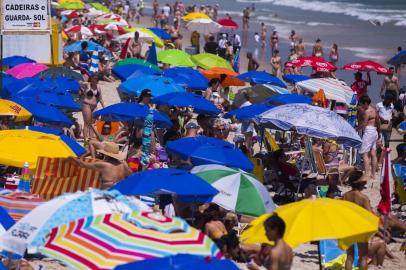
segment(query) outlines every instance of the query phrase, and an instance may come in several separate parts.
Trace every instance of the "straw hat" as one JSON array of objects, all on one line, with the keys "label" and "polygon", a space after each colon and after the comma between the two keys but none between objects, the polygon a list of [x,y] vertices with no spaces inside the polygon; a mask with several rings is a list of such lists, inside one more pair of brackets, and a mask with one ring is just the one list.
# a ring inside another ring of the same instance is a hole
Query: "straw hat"
[{"label": "straw hat", "polygon": [[119,145],[113,142],[105,142],[104,145],[103,149],[98,149],[97,152],[99,153],[115,159],[121,161],[125,160],[125,155],[124,153],[119,151]]}]

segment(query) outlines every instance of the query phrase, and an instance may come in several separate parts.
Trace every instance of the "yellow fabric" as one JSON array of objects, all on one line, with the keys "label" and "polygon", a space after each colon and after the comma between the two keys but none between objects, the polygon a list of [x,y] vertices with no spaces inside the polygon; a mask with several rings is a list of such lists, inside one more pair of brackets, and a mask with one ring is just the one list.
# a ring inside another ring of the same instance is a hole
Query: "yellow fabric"
[{"label": "yellow fabric", "polygon": [[28,130],[5,130],[0,132],[0,164],[5,165],[19,167],[23,167],[24,162],[28,162],[30,169],[35,169],[37,164],[38,157],[63,157],[76,156],[74,152],[57,136],[50,134]]},{"label": "yellow fabric", "polygon": [[[323,198],[317,199],[306,199],[278,207],[275,211],[286,223],[286,229],[284,237],[283,237],[287,244],[293,248],[308,242],[329,239],[334,239],[343,240],[340,247],[346,248],[357,242],[363,242],[378,230],[379,219],[374,214],[355,204],[347,201]],[[266,237],[263,223],[271,214],[268,213],[261,216],[256,219],[251,223],[251,227],[241,234],[241,241],[248,244],[263,243],[273,244]]]},{"label": "yellow fabric", "polygon": [[[343,254],[332,260],[328,262],[323,265],[324,269],[335,270],[342,270],[345,268],[345,264],[347,256],[346,254]],[[351,269],[355,270],[359,268],[358,267],[354,267]]]},{"label": "yellow fabric", "polygon": [[59,4],[70,3],[83,3],[84,5],[83,1],[79,0],[59,0],[58,2]]},{"label": "yellow fabric", "polygon": [[256,179],[260,181],[262,184],[264,181],[264,167],[261,159],[257,158],[249,157],[251,158],[249,158],[254,165],[254,167],[252,172],[256,177]]},{"label": "yellow fabric", "polygon": [[209,16],[203,13],[197,12],[193,12],[191,13],[190,13],[182,17],[182,19],[186,22],[187,22],[198,19],[209,19]]},{"label": "yellow fabric", "polygon": [[267,142],[271,147],[273,152],[279,150],[280,148],[275,139],[269,131],[265,130],[263,131],[265,131],[264,136],[265,134],[265,138]]},{"label": "yellow fabric", "polygon": [[326,108],[328,105],[328,101],[326,97],[323,89],[321,89],[312,97],[313,104],[317,106]]},{"label": "yellow fabric", "polygon": [[16,122],[29,120],[32,115],[29,111],[20,105],[12,101],[7,100],[3,99],[0,99],[0,116],[12,116],[16,117],[15,120]]},{"label": "yellow fabric", "polygon": [[147,34],[153,38],[153,43],[154,41],[155,45],[161,48],[164,46],[164,42],[154,33],[150,30],[146,28],[125,28],[126,32],[142,32],[146,34]]}]

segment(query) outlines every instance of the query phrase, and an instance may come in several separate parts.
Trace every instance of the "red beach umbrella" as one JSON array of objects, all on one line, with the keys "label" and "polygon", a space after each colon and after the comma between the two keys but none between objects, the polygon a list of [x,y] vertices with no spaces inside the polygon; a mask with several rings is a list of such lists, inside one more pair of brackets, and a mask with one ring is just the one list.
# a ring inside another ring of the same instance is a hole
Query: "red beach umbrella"
[{"label": "red beach umbrella", "polygon": [[78,25],[76,25],[64,30],[65,32],[70,33],[81,33],[82,35],[91,36],[93,35],[92,31],[88,28],[84,26]]},{"label": "red beach umbrella", "polygon": [[384,66],[376,62],[369,60],[365,60],[367,61],[362,61],[350,63],[347,64],[342,67],[343,70],[354,71],[373,71],[378,73],[379,74],[389,74],[390,70]]},{"label": "red beach umbrella", "polygon": [[306,67],[310,66],[311,67],[317,72],[331,72],[336,70],[337,68],[336,66],[328,62],[322,58],[313,56],[305,56],[307,57],[302,57],[296,60],[288,61],[285,65],[288,67]]},{"label": "red beach umbrella", "polygon": [[238,29],[239,27],[239,26],[236,22],[231,19],[224,18],[217,21],[217,23],[219,23],[223,28],[234,29]]}]

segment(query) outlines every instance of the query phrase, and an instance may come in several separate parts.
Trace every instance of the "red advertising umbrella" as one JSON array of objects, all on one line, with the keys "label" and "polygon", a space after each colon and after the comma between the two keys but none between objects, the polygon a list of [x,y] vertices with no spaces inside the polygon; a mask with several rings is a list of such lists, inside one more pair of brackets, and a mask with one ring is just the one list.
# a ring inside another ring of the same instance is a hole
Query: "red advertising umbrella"
[{"label": "red advertising umbrella", "polygon": [[288,61],[285,65],[288,67],[305,67],[309,66],[313,68],[316,72],[331,72],[337,70],[336,66],[328,62],[322,58],[313,56],[305,56],[307,57],[302,57],[296,60]]},{"label": "red advertising umbrella", "polygon": [[234,29],[238,29],[239,27],[239,26],[236,22],[231,19],[224,18],[217,21],[217,23],[221,25],[223,28]]},{"label": "red advertising umbrella", "polygon": [[379,74],[389,74],[390,72],[390,70],[384,66],[376,62],[369,60],[365,61],[361,61],[357,62],[349,63],[343,66],[342,69],[352,71],[374,71],[378,73]]},{"label": "red advertising umbrella", "polygon": [[93,24],[89,26],[89,29],[91,29],[91,31],[97,34],[100,33],[102,33],[108,30],[117,31],[121,36],[121,34],[125,34],[126,32],[124,28],[118,25],[114,24]]},{"label": "red advertising umbrella", "polygon": [[64,30],[65,32],[70,33],[81,33],[82,35],[91,36],[93,35],[92,31],[88,28],[84,26],[78,25],[76,25]]}]

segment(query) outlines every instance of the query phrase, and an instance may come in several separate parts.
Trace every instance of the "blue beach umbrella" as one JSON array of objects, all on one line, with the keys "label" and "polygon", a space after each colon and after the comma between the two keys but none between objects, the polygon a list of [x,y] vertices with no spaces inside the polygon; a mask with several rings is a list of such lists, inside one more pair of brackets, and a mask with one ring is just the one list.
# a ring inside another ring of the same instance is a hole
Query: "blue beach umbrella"
[{"label": "blue beach umbrella", "polygon": [[148,76],[135,78],[135,79],[128,80],[124,82],[119,85],[119,90],[128,94],[132,95],[139,96],[144,89],[150,89],[153,96],[157,97],[164,94],[176,92],[185,92],[185,89],[177,84],[170,78],[161,76],[150,75]]},{"label": "blue beach umbrella", "polygon": [[214,258],[209,259],[199,256],[188,254],[177,254],[179,255],[168,256],[170,257],[157,258],[133,262],[115,267],[114,270],[134,270],[132,269],[142,270],[192,270],[190,269],[197,270],[238,270],[239,268],[230,260],[225,260]]},{"label": "blue beach umbrella", "polygon": [[391,65],[396,65],[405,64],[406,62],[406,50],[403,50],[401,51],[390,59],[387,63]]},{"label": "blue beach umbrella", "polygon": [[169,40],[171,39],[171,35],[167,32],[164,30],[160,28],[150,27],[152,28],[147,28],[150,30],[156,35],[160,38],[164,40]]},{"label": "blue beach umbrella", "polygon": [[184,67],[175,67],[163,71],[163,75],[171,78],[178,84],[182,86],[190,88],[196,90],[206,90],[208,87],[209,80],[198,71],[192,68]]},{"label": "blue beach umbrella", "polygon": [[21,56],[15,55],[17,56],[12,56],[3,58],[2,61],[2,65],[9,66],[7,67],[11,68],[17,65],[25,63],[35,63],[36,61],[25,56]]},{"label": "blue beach umbrella", "polygon": [[154,65],[158,65],[157,55],[155,43],[152,43],[149,50],[148,59],[147,57],[146,61]]},{"label": "blue beach umbrella", "polygon": [[[136,103],[118,103],[106,107],[97,111],[93,113],[94,117],[101,117],[105,120],[112,121],[144,121],[149,112],[149,107],[145,105],[140,105]],[[158,111],[154,111],[154,123],[159,127],[169,127],[173,125],[170,120],[165,114]]]},{"label": "blue beach umbrella", "polygon": [[112,68],[112,73],[117,76],[120,80],[124,81],[130,79],[131,75],[134,79],[134,77],[149,75],[158,75],[162,74],[162,72],[158,70],[141,65],[137,64],[127,64],[129,65],[124,65],[116,66]]},{"label": "blue beach umbrella", "polygon": [[123,180],[113,186],[110,190],[116,190],[125,195],[152,195],[175,194],[183,200],[183,201],[206,202],[219,192],[204,180],[188,171],[170,168],[160,169],[148,170],[141,172],[135,173]]},{"label": "blue beach umbrella", "polygon": [[312,79],[308,76],[304,75],[288,74],[287,75],[283,75],[283,79],[287,82],[292,84],[296,84],[298,82],[310,79]]},{"label": "blue beach umbrella", "polygon": [[200,95],[184,92],[173,92],[175,93],[170,93],[158,96],[152,100],[152,102],[161,105],[165,105],[181,107],[192,107],[196,113],[200,114],[215,115],[219,114],[220,110],[210,101],[206,99]]},{"label": "blue beach umbrella", "polygon": [[304,95],[292,94],[282,94],[278,95],[272,96],[266,99],[266,101],[274,105],[281,105],[295,103],[301,103],[310,104],[312,103],[312,99],[309,97]]},{"label": "blue beach umbrella", "polygon": [[271,74],[264,71],[250,71],[241,74],[235,77],[236,78],[243,81],[256,84],[268,84],[280,86],[286,88],[286,87],[285,83],[275,76]]},{"label": "blue beach umbrella", "polygon": [[[111,56],[111,52],[108,49],[97,43],[92,41],[87,41],[88,45],[88,50],[91,51],[103,52],[109,56]],[[81,51],[81,45],[84,40],[80,41],[78,41],[68,45],[64,47],[64,52],[77,52]]]},{"label": "blue beach umbrella", "polygon": [[260,114],[274,107],[273,105],[267,104],[252,104],[254,105],[247,106],[233,110],[225,114],[224,117],[227,118],[235,117],[240,120],[249,120],[254,118]]},{"label": "blue beach umbrella", "polygon": [[232,167],[240,168],[246,171],[252,171],[253,165],[251,161],[237,148],[231,143],[215,138],[203,136],[199,136],[195,137],[188,137],[169,142],[166,147],[167,151],[172,154],[179,156],[183,159],[188,160],[190,157],[193,165],[217,164]]},{"label": "blue beach umbrella", "polygon": [[404,121],[399,125],[399,129],[404,132],[406,132],[406,121]]}]

